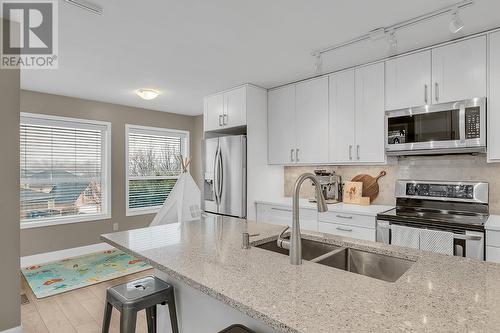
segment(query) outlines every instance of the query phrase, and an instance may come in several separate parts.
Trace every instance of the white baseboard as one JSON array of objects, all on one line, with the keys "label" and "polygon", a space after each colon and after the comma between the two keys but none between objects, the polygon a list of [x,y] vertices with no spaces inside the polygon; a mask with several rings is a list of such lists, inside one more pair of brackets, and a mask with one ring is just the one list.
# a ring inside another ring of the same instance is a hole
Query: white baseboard
[{"label": "white baseboard", "polygon": [[0,333],[23,333],[23,330],[21,326],[17,326],[19,327],[16,327],[2,331]]},{"label": "white baseboard", "polygon": [[27,267],[55,261],[64,259],[83,255],[106,250],[113,249],[113,247],[106,243],[99,243],[86,246],[79,247],[56,251],[38,254],[29,256],[21,257],[20,262],[20,267]]}]

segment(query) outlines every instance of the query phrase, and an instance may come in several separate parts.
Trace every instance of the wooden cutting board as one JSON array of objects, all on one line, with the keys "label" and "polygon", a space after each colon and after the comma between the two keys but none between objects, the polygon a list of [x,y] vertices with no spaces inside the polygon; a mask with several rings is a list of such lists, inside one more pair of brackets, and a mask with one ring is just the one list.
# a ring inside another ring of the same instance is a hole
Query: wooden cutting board
[{"label": "wooden cutting board", "polygon": [[365,174],[361,174],[354,177],[351,181],[354,182],[361,182],[363,183],[362,194],[363,197],[370,197],[370,201],[373,202],[378,195],[379,191],[378,179],[386,175],[386,171],[381,171],[379,175],[377,177],[373,177],[369,175]]},{"label": "wooden cutting board", "polygon": [[361,182],[350,182],[348,181],[344,183],[343,190],[343,201],[344,203],[353,204],[357,204],[362,196],[362,191],[363,183]]}]

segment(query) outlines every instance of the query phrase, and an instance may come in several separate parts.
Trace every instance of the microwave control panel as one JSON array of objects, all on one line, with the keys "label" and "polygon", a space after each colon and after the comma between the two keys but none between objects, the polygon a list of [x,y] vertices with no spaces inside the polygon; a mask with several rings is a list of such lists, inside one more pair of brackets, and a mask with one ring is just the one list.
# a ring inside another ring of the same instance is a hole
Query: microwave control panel
[{"label": "microwave control panel", "polygon": [[475,139],[480,138],[480,111],[479,107],[472,107],[470,108],[466,108],[465,113],[465,115],[466,139]]}]

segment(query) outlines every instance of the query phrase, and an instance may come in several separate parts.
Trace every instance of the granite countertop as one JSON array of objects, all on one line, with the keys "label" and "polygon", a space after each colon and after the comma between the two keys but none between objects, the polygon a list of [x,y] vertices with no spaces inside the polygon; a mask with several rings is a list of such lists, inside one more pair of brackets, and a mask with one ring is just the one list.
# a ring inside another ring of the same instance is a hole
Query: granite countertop
[{"label": "granite countertop", "polygon": [[145,260],[168,275],[225,303],[281,332],[336,332],[340,331],[369,332],[393,331],[414,332],[426,331],[465,332],[498,332],[500,328],[500,265],[468,259],[422,252],[384,244],[310,232],[302,237],[413,260],[414,264],[398,281],[391,283],[306,261],[300,266],[290,266],[288,256],[253,247],[247,251],[241,248],[241,233],[260,234],[250,240],[255,244],[275,239],[282,226],[211,216],[199,221],[159,226],[101,235],[102,239],[114,246]]},{"label": "granite countertop", "polygon": [[[379,205],[371,205],[365,206],[352,204],[338,203],[333,204],[328,204],[328,210],[333,212],[357,214],[360,215],[375,216],[379,213],[384,212],[393,208],[395,206]],[[292,207],[292,198],[283,197],[269,200],[255,200],[255,203],[259,204],[265,204],[286,207]],[[306,199],[300,199],[299,204],[300,208],[311,209],[317,209],[317,204],[313,202],[310,202]]]}]

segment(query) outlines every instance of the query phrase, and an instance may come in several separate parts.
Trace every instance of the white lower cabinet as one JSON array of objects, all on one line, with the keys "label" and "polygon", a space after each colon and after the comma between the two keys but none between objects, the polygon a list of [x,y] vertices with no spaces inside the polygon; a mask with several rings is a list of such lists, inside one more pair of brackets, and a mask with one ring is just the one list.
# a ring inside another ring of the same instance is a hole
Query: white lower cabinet
[{"label": "white lower cabinet", "polygon": [[[292,209],[288,207],[268,205],[264,204],[257,204],[257,221],[262,222],[286,226],[287,225],[291,227],[293,218]],[[300,221],[301,229],[314,231],[318,231],[318,214],[316,210],[310,209],[300,209]]]},{"label": "white lower cabinet", "polygon": [[[300,211],[300,221],[301,229],[306,230],[316,231],[354,238],[372,241],[376,241],[376,220],[375,216],[362,215],[331,211],[324,213],[318,213],[316,209],[308,208],[302,208]],[[257,203],[257,222],[261,222],[286,226],[291,226],[292,222],[292,208],[286,206]]]},{"label": "white lower cabinet", "polygon": [[488,261],[500,263],[500,231],[490,230],[486,230],[486,260]]},{"label": "white lower cabinet", "polygon": [[328,212],[319,214],[319,232],[329,233],[342,236],[372,241],[376,241],[376,219],[374,216],[370,216],[337,212]]}]

